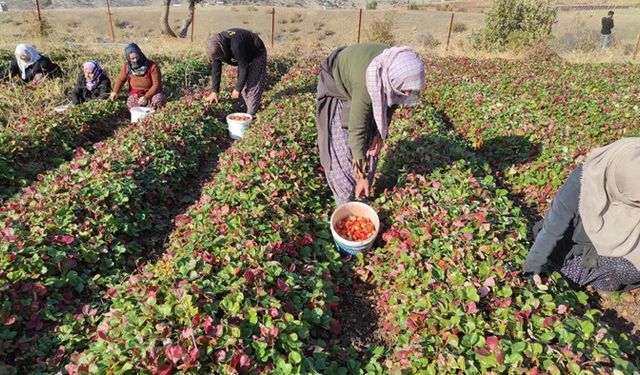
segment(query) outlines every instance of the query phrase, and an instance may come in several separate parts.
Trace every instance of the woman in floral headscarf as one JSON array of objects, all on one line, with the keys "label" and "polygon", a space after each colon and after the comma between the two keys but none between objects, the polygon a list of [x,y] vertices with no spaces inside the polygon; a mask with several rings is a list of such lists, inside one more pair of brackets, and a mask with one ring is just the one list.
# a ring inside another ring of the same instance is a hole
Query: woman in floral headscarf
[{"label": "woman in floral headscarf", "polygon": [[114,101],[126,81],[128,83],[129,89],[129,96],[127,100],[127,107],[130,108],[138,106],[149,106],[157,109],[165,105],[167,100],[162,89],[160,68],[154,61],[148,60],[137,44],[131,43],[125,47],[125,55],[126,61],[114,83],[113,90],[109,96]]},{"label": "woman in floral headscarf", "polygon": [[50,59],[39,54],[35,47],[27,44],[20,44],[16,46],[15,55],[8,72],[3,78],[8,78],[12,76],[19,76],[23,82],[28,83],[37,84],[47,77],[62,77],[62,71],[58,65],[53,63]]},{"label": "woman in floral headscarf", "polygon": [[558,271],[575,287],[580,288],[589,285],[600,290],[610,291],[635,289],[640,286],[640,138],[625,138],[608,145],[591,151],[584,165],[574,170],[556,196],[543,221],[534,226],[534,243],[524,264],[523,273],[528,277],[551,271]]},{"label": "woman in floral headscarf", "polygon": [[321,163],[324,169],[330,187],[338,204],[345,203],[369,194],[369,189],[372,182],[380,152],[387,136],[390,120],[396,107],[402,104],[411,105],[417,102],[418,94],[425,84],[424,65],[419,55],[410,47],[392,47],[376,43],[364,43],[336,49],[322,62],[317,91],[316,110],[316,121]]},{"label": "woman in floral headscarf", "polygon": [[73,104],[80,104],[92,99],[105,99],[109,97],[111,86],[110,80],[105,72],[96,61],[88,61],[83,64],[81,73],[79,74],[76,85],[73,90],[71,100]]}]

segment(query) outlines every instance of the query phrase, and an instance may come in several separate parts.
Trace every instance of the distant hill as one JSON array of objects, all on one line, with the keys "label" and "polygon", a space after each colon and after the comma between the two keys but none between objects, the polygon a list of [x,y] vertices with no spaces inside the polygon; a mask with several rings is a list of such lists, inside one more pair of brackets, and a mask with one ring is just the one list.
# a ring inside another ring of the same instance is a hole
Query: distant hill
[{"label": "distant hill", "polygon": [[[492,0],[222,0],[229,5],[255,5],[287,7],[296,7],[317,8],[321,7],[334,8],[366,8],[368,3],[376,3],[379,8],[384,8],[414,4],[421,8],[451,11],[461,11],[485,9],[490,6]],[[551,0],[551,4],[559,6],[563,10],[581,10],[577,8],[609,9],[612,5],[625,7],[630,6],[640,6],[640,0]],[[106,0],[39,0],[42,8],[46,9],[55,8],[99,8],[106,7]],[[111,6],[116,7],[139,6],[160,6],[162,0],[110,0]],[[35,5],[35,0],[0,0],[6,2],[10,9],[32,9]],[[186,0],[172,0],[175,6],[188,2]],[[214,5],[217,0],[205,0],[205,2]]]},{"label": "distant hill", "polygon": [[[84,7],[106,7],[106,0],[40,0],[41,7],[46,8],[61,8]],[[140,6],[156,4],[160,4],[160,0],[110,0],[111,6]],[[10,9],[26,9],[35,7],[35,0],[1,0],[5,1]]]},{"label": "distant hill", "polygon": [[[345,8],[354,7],[365,7],[367,2],[376,1],[378,5],[387,6],[398,4],[406,4],[410,1],[423,4],[436,3],[440,3],[440,0],[224,0],[227,5],[258,5],[271,6],[294,7],[305,7],[316,8],[324,6]],[[43,9],[60,8],[97,8],[106,7],[106,0],[40,0],[40,4]],[[109,0],[112,7],[130,6],[135,6],[160,5],[163,0]],[[0,0],[6,2],[10,9],[31,9],[35,7],[35,0]],[[173,0],[174,5],[179,5],[188,1],[186,0]],[[204,0],[211,5],[216,4],[216,0]]]}]

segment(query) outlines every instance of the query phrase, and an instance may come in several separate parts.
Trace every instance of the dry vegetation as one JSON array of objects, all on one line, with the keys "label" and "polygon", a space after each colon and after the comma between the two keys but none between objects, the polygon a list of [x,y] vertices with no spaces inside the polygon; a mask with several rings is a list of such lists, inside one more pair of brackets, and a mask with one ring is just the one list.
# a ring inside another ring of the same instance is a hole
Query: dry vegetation
[{"label": "dry vegetation", "polygon": [[[209,33],[231,27],[243,27],[259,32],[269,48],[271,41],[271,8],[255,6],[199,6],[196,10],[195,43],[190,43],[188,39],[168,40],[161,37],[158,26],[161,10],[159,6],[147,7],[113,8],[113,16],[116,42],[122,44],[134,40],[145,48],[160,51],[169,48],[173,50],[200,49]],[[332,10],[289,8],[276,8],[276,30],[272,52],[294,52],[306,54],[329,51],[340,45],[350,44],[357,41],[358,10]],[[615,40],[611,49],[605,54],[594,51],[599,35],[599,23],[604,11],[561,11],[553,31],[556,47],[562,56],[573,61],[627,61],[631,59],[639,31],[636,26],[640,13],[638,7],[616,10]],[[0,48],[11,50],[17,42],[31,42],[41,46],[62,41],[87,44],[112,41],[105,8],[79,8],[75,9],[53,9],[42,12],[48,23],[49,36],[44,41],[34,37],[38,29],[33,12],[25,11],[0,14],[0,23],[4,32],[0,36]],[[375,39],[375,27],[382,19],[389,23],[389,32],[396,44],[409,44],[427,53],[445,54],[447,35],[451,11],[438,11],[432,6],[415,11],[402,7],[363,11],[361,41]],[[453,32],[447,54],[483,57],[487,55],[470,49],[469,37],[483,22],[483,8],[473,8],[470,2],[446,3],[455,11]],[[178,25],[188,11],[182,7],[174,7],[171,11],[171,25]],[[501,57],[514,57],[512,53],[500,54]]]}]

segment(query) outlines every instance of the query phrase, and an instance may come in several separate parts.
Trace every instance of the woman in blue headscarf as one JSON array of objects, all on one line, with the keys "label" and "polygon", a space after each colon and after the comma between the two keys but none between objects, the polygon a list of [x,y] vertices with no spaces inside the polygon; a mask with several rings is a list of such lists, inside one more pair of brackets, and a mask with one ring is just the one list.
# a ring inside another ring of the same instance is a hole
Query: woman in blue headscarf
[{"label": "woman in blue headscarf", "polygon": [[109,96],[114,101],[125,83],[128,83],[129,89],[129,96],[127,100],[127,107],[130,108],[137,106],[149,106],[156,109],[165,105],[167,101],[167,99],[163,92],[161,80],[161,72],[159,66],[154,62],[146,58],[146,57],[137,44],[131,43],[125,47],[125,55],[126,61],[122,68],[120,73],[115,80],[113,90]]},{"label": "woman in blue headscarf", "polygon": [[71,100],[73,104],[81,104],[92,99],[105,99],[109,97],[111,86],[110,80],[106,73],[96,61],[88,61],[83,64],[82,71],[78,76],[77,82],[72,92]]}]

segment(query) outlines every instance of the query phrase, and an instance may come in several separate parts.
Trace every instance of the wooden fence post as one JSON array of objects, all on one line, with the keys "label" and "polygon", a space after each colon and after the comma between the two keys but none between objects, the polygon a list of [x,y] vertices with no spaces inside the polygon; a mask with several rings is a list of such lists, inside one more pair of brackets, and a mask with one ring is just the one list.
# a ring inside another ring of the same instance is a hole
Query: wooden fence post
[{"label": "wooden fence post", "polygon": [[195,16],[196,6],[194,3],[193,12],[192,10],[191,28],[191,41],[193,44],[194,38],[195,20]]},{"label": "wooden fence post", "polygon": [[271,27],[271,46],[272,50],[274,48],[275,32],[275,8],[272,8],[272,18]]},{"label": "wooden fence post", "polygon": [[112,18],[112,14],[110,10],[110,0],[106,0],[107,4],[108,14],[109,21],[112,40],[114,43],[115,41],[115,36]]},{"label": "wooden fence post", "polygon": [[452,27],[454,16],[455,13],[452,13],[451,16],[448,32],[448,34],[446,46],[446,51],[448,51],[449,46],[450,42],[450,38],[452,30]]},{"label": "wooden fence post", "polygon": [[40,0],[36,0],[37,14],[39,22],[40,35],[43,36],[44,36],[43,27],[40,8],[39,1]]},{"label": "wooden fence post", "polygon": [[363,11],[360,7],[359,14],[358,31],[357,42],[360,43],[361,37],[361,31],[362,19],[362,15]]}]

